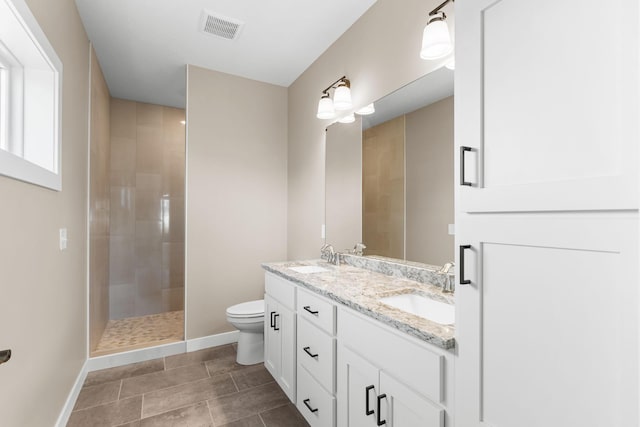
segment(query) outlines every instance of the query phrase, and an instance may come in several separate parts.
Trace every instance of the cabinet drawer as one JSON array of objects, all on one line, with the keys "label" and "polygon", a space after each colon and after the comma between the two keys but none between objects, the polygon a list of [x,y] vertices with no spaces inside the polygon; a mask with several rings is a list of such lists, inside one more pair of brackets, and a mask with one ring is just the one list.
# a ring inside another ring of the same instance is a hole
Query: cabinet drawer
[{"label": "cabinet drawer", "polygon": [[385,371],[420,394],[437,403],[443,402],[443,373],[444,357],[426,348],[428,344],[418,343],[415,339],[390,329],[372,319],[370,320],[348,309],[341,308],[338,312],[339,322],[338,338],[343,344],[373,363],[379,367],[381,371]]},{"label": "cabinet drawer", "polygon": [[299,368],[297,378],[298,393],[297,404],[298,409],[312,427],[330,427],[334,426],[335,412],[335,398],[322,388],[304,368]]},{"label": "cabinet drawer", "polygon": [[295,310],[295,285],[285,279],[268,272],[265,275],[265,293],[268,294],[290,310]]},{"label": "cabinet drawer", "polygon": [[335,339],[303,319],[299,319],[298,323],[297,346],[297,357],[298,363],[305,367],[329,392],[333,393],[335,390]]},{"label": "cabinet drawer", "polygon": [[331,335],[335,335],[335,305],[321,297],[312,293],[299,289],[296,310],[299,316],[307,320],[325,331]]}]

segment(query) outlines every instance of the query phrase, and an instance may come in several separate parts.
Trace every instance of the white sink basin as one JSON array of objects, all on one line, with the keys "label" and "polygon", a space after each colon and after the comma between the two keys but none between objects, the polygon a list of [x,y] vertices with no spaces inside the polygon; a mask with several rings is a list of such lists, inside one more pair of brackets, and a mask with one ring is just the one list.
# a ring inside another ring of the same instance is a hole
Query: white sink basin
[{"label": "white sink basin", "polygon": [[328,269],[318,266],[299,266],[295,267],[290,267],[288,268],[298,273],[308,274],[309,273],[317,273],[329,271]]},{"label": "white sink basin", "polygon": [[443,325],[452,324],[455,322],[455,307],[454,305],[436,301],[418,294],[401,294],[380,299],[379,301],[387,305],[412,314]]}]

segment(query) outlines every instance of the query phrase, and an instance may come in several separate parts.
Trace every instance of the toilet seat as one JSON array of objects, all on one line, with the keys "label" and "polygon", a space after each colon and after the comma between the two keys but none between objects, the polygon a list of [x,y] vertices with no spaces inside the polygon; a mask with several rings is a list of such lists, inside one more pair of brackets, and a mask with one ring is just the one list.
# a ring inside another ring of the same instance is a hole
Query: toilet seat
[{"label": "toilet seat", "polygon": [[228,317],[247,318],[255,318],[264,316],[264,300],[255,300],[235,305],[227,308],[226,313]]}]

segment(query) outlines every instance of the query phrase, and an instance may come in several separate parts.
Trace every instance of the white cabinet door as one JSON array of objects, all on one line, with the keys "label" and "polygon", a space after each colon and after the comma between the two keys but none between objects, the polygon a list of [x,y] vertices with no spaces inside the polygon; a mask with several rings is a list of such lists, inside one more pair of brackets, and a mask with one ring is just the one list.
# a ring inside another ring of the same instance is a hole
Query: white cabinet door
[{"label": "white cabinet door", "polygon": [[296,403],[296,362],[297,358],[296,353],[296,321],[294,312],[280,305],[279,312],[280,316],[276,320],[276,328],[278,328],[281,335],[281,348],[282,356],[281,373],[278,382],[285,393],[293,403]]},{"label": "white cabinet door", "polygon": [[265,366],[278,383],[290,400],[295,403],[296,365],[295,333],[296,329],[295,316],[294,312],[288,309],[265,293]]},{"label": "white cabinet door", "polygon": [[264,337],[264,349],[265,355],[264,357],[266,369],[270,372],[273,377],[277,379],[280,375],[282,363],[282,341],[280,331],[276,330],[274,327],[275,316],[279,311],[277,302],[266,293],[264,298],[265,304],[265,314]]},{"label": "white cabinet door", "polygon": [[391,427],[443,427],[445,420],[445,411],[441,408],[436,406],[382,370],[380,373],[380,389],[382,394],[379,396],[380,402],[380,423],[384,422],[384,425]]},{"label": "white cabinet door", "polygon": [[340,347],[338,354],[338,367],[337,371],[338,379],[338,425],[346,427],[375,427],[378,412],[377,403],[377,398],[380,394],[379,389],[379,373],[378,368],[346,347]]},{"label": "white cabinet door", "polygon": [[605,426],[638,427],[638,386],[639,372],[638,336],[638,213],[582,213],[574,214],[489,215],[460,220],[456,225],[458,243],[470,246],[455,261],[465,272],[459,279],[471,281],[456,288],[456,330],[457,350],[455,394],[456,425],[466,427],[480,426],[493,427],[601,427]]},{"label": "white cabinet door", "polygon": [[[463,212],[527,212],[638,209],[639,82],[640,78],[639,55],[639,2],[631,0],[609,0],[605,2],[592,2],[581,0],[475,0],[455,2],[456,31],[455,117],[457,210]],[[461,186],[463,179],[472,185]],[[470,151],[461,152],[462,147],[468,147]]]}]

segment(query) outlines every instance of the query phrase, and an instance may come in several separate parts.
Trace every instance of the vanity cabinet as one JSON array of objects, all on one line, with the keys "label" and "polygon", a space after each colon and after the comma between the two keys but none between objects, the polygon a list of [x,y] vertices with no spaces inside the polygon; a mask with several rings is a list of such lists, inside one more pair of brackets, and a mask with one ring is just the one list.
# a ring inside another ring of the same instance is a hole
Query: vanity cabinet
[{"label": "vanity cabinet", "polygon": [[296,344],[295,291],[295,285],[273,274],[265,273],[265,314],[264,337],[265,367],[276,380],[282,389],[292,402],[296,403]]},{"label": "vanity cabinet", "polygon": [[393,330],[373,320],[368,319],[348,309],[339,308],[338,313],[338,351],[337,356],[338,426],[357,427],[384,425],[402,427],[443,427],[446,423],[453,426],[453,420],[444,409],[451,409],[451,390],[446,384],[451,372],[451,356],[432,346]]},{"label": "vanity cabinet", "polygon": [[393,427],[453,427],[453,391],[450,384],[453,377],[453,354],[400,331],[273,274],[267,272],[265,282],[265,365],[307,421],[313,427],[357,427],[386,425]]}]

